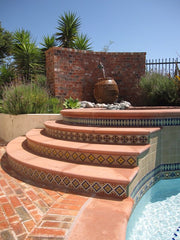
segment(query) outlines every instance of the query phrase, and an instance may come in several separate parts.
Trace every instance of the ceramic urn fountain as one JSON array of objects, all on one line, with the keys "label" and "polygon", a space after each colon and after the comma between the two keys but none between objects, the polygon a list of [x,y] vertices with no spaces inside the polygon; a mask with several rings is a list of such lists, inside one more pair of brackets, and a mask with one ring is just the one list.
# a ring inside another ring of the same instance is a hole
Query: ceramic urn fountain
[{"label": "ceramic urn fountain", "polygon": [[102,69],[103,74],[103,78],[98,78],[98,80],[94,87],[94,95],[95,99],[98,103],[102,103],[111,104],[115,102],[118,98],[119,92],[118,86],[115,80],[110,77],[106,77],[105,74],[105,72],[103,64],[100,62],[98,67]]}]

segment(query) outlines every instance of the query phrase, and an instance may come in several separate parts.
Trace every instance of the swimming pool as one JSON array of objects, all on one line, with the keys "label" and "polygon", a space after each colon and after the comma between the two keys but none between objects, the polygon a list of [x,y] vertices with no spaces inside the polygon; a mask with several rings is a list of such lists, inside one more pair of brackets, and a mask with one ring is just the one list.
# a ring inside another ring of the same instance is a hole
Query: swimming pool
[{"label": "swimming pool", "polygon": [[141,199],[135,208],[130,218],[128,223],[126,236],[126,240],[138,240],[142,239],[149,240],[180,240],[180,178],[177,179],[161,180],[157,183],[150,189],[146,193]]}]

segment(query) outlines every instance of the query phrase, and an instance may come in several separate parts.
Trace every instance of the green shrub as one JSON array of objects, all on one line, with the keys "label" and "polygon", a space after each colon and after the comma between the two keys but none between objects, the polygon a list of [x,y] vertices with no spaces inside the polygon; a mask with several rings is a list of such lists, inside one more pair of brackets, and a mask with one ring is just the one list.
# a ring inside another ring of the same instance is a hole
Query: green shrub
[{"label": "green shrub", "polygon": [[49,99],[48,92],[47,94],[46,90],[34,84],[30,84],[24,85],[26,84],[22,84],[18,85],[12,85],[8,87],[5,87],[3,93],[3,112],[16,115],[18,114],[35,113],[43,113],[47,111],[47,103]]},{"label": "green shrub", "polygon": [[63,104],[63,106],[67,109],[73,109],[81,107],[80,106],[79,100],[78,99],[74,99],[71,97],[70,96],[67,100],[66,98]]},{"label": "green shrub", "polygon": [[14,70],[12,66],[7,64],[2,64],[0,67],[0,98],[2,98],[3,91],[3,87],[11,82],[15,77],[15,75]]},{"label": "green shrub", "polygon": [[47,79],[45,75],[42,74],[38,74],[34,76],[33,82],[37,85],[41,87],[46,88],[48,89],[47,84]]},{"label": "green shrub", "polygon": [[163,75],[156,73],[150,72],[145,75],[145,76],[141,78],[140,85],[140,86],[142,93],[143,103],[144,105],[155,106],[175,105],[178,98],[178,87],[176,81],[173,79]]},{"label": "green shrub", "polygon": [[48,103],[48,113],[60,113],[60,111],[62,108],[62,102],[57,98],[51,98],[53,97],[49,98]]}]

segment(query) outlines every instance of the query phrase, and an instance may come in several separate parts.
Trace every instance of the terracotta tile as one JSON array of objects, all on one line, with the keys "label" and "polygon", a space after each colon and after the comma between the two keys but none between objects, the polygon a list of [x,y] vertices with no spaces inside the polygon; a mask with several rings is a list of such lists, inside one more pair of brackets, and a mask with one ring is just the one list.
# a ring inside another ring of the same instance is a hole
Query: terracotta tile
[{"label": "terracotta tile", "polygon": [[9,224],[8,224],[7,220],[1,221],[0,219],[0,230],[4,230],[9,228]]},{"label": "terracotta tile", "polygon": [[78,212],[78,211],[69,210],[67,209],[68,210],[64,209],[51,208],[48,212],[48,214],[57,214],[64,215],[69,216],[67,215],[72,216],[76,216]]},{"label": "terracotta tile", "polygon": [[54,214],[50,215],[52,214],[48,214],[44,216],[42,220],[45,221],[55,221],[68,222],[70,223],[74,221],[75,216],[67,216],[56,214]]},{"label": "terracotta tile", "polygon": [[19,200],[16,196],[12,195],[14,196],[10,196],[9,198],[13,207],[15,208],[21,206],[21,204]]},{"label": "terracotta tile", "polygon": [[2,207],[7,217],[10,217],[15,215],[16,214],[14,210],[10,204],[8,203],[6,203],[2,205]]},{"label": "terracotta tile", "polygon": [[74,204],[74,205],[69,204],[65,204],[61,203],[63,204],[58,203],[54,203],[56,204],[53,204],[52,208],[64,209],[73,210],[80,210],[81,208],[82,207]]},{"label": "terracotta tile", "polygon": [[36,228],[31,234],[31,236],[41,236],[42,238],[45,237],[51,237],[55,236],[55,237],[59,236],[63,236],[65,235],[65,231],[63,230],[52,229],[40,228]]},{"label": "terracotta tile", "polygon": [[61,224],[60,222],[46,221],[44,221],[41,225],[41,227],[48,228],[60,228]]},{"label": "terracotta tile", "polygon": [[38,196],[34,193],[34,190],[33,192],[30,188],[30,190],[26,191],[26,193],[29,197],[31,200],[32,201],[36,200],[37,198],[38,200]]},{"label": "terracotta tile", "polygon": [[0,196],[0,204],[7,203],[9,202],[7,197],[2,196],[1,198]]},{"label": "terracotta tile", "polygon": [[31,232],[32,230],[36,225],[34,221],[32,220],[27,220],[29,221],[24,221],[23,223],[26,228],[28,232]]},{"label": "terracotta tile", "polygon": [[15,209],[17,213],[21,219],[22,220],[24,221],[32,219],[31,218],[31,217],[29,213],[24,206],[19,206],[21,207],[16,207]]},{"label": "terracotta tile", "polygon": [[16,235],[20,235],[26,233],[26,231],[22,223],[20,222],[18,223],[12,223],[11,226],[13,229]]},{"label": "terracotta tile", "polygon": [[21,221],[21,220],[18,215],[13,216],[8,218],[9,223],[13,223]]},{"label": "terracotta tile", "polygon": [[0,237],[4,240],[9,240],[9,239],[13,240],[17,240],[16,239],[12,231],[10,230],[5,230],[0,233]]},{"label": "terracotta tile", "polygon": [[7,183],[4,179],[0,179],[0,186],[4,187],[7,186]]}]

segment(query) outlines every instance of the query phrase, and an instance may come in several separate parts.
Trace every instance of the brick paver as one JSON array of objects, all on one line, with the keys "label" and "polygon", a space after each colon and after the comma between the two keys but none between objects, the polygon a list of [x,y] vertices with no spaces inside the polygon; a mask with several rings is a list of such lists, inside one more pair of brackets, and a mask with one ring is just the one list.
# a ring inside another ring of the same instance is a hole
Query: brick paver
[{"label": "brick paver", "polygon": [[64,240],[75,218],[84,204],[88,199],[88,197],[63,192],[56,190],[51,190],[41,186],[35,186],[33,182],[26,183],[19,179],[15,172],[11,171],[6,164],[6,156],[4,155],[5,147],[2,141],[0,141],[0,156],[1,160],[0,171],[0,240],[38,240],[53,239]]}]

